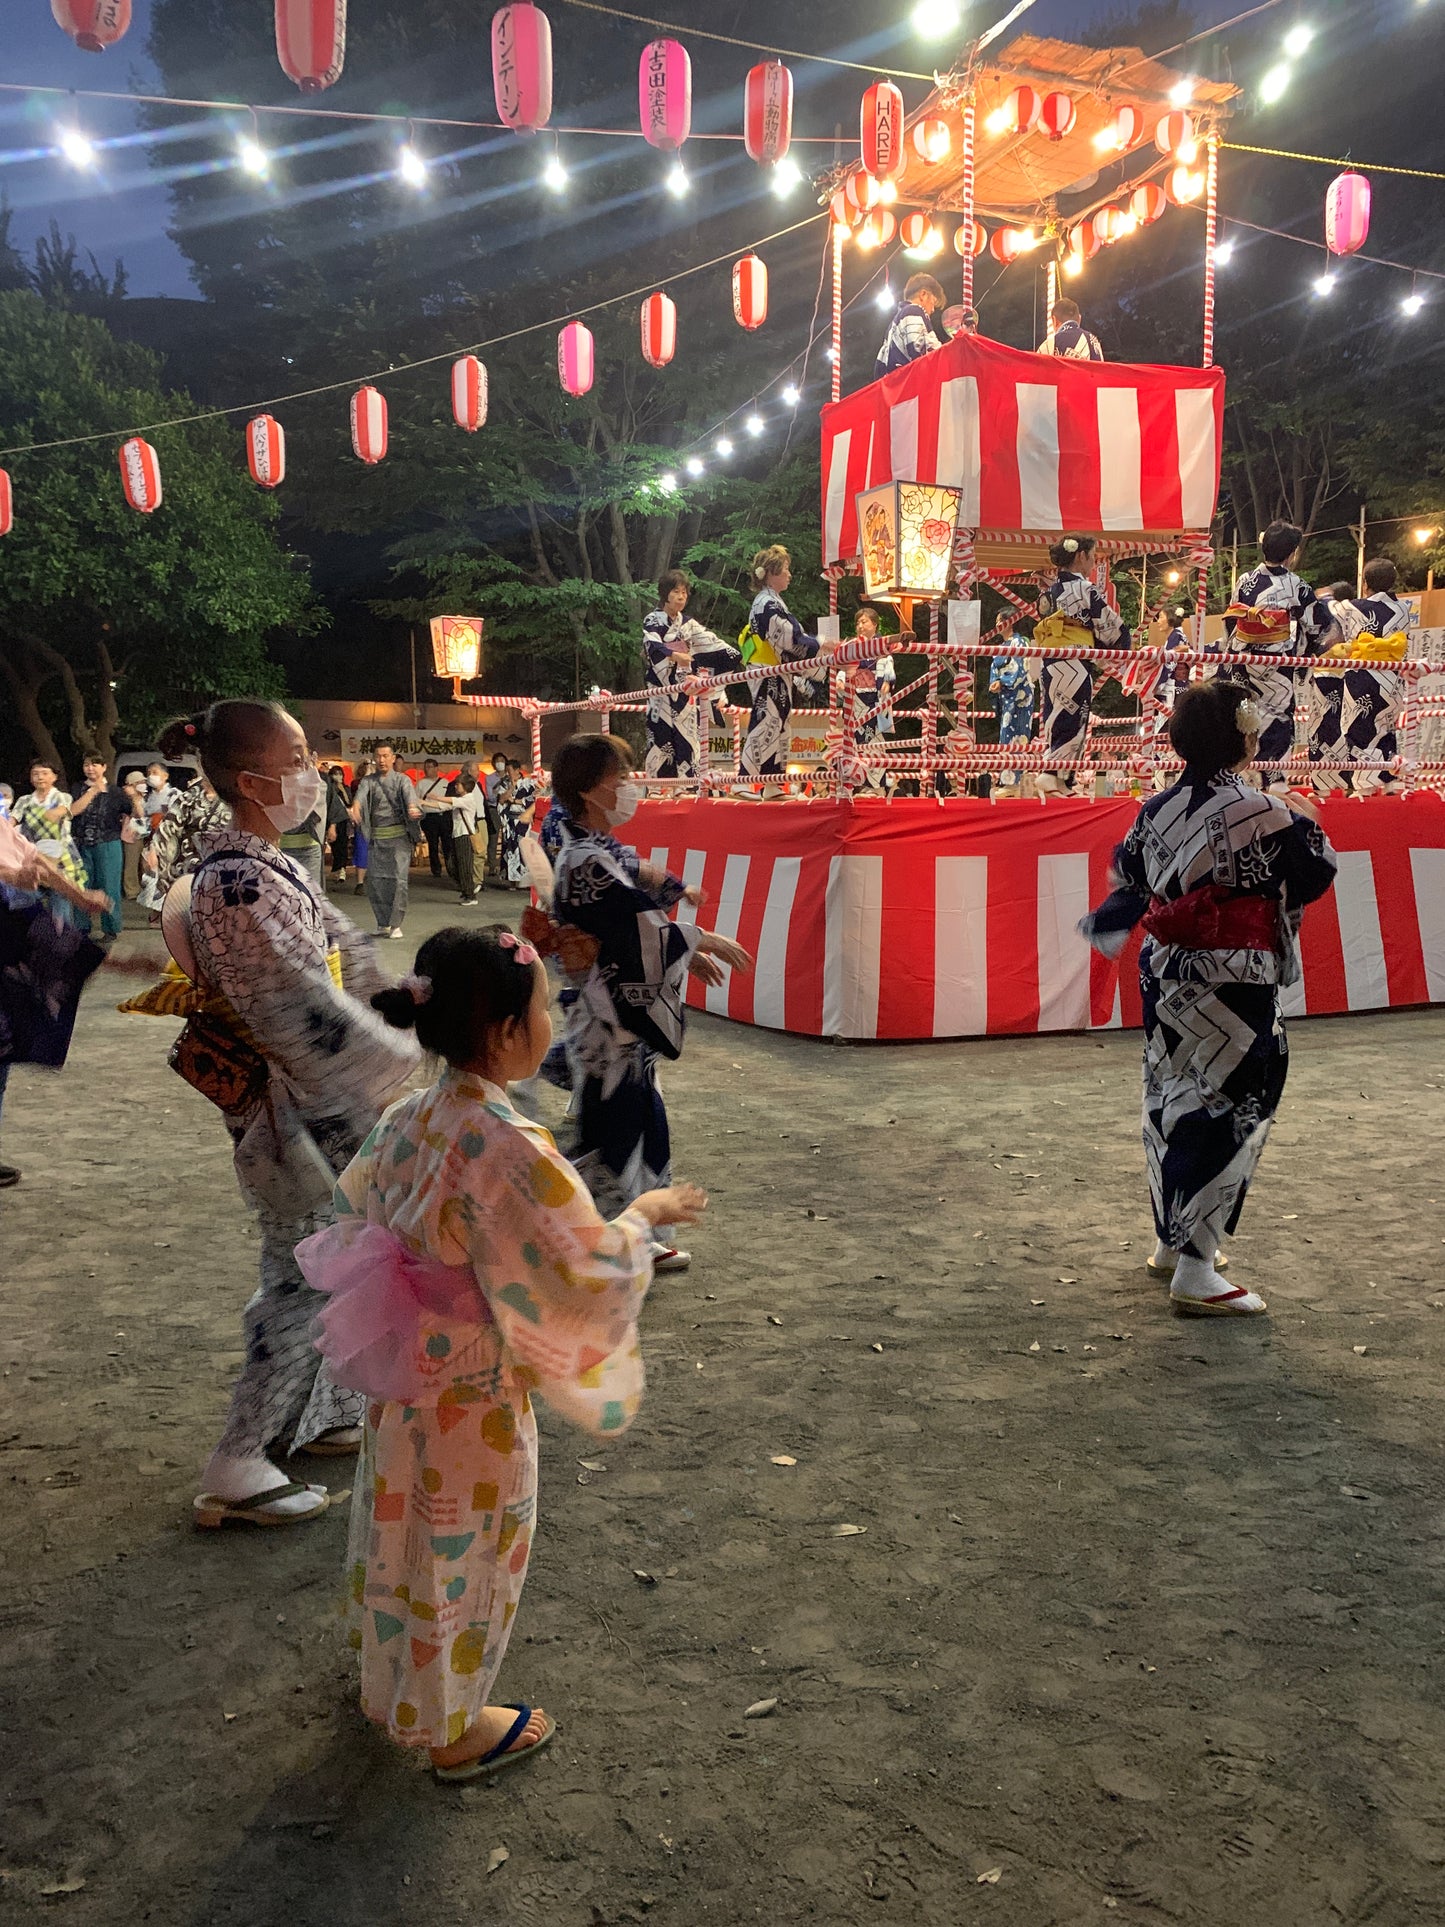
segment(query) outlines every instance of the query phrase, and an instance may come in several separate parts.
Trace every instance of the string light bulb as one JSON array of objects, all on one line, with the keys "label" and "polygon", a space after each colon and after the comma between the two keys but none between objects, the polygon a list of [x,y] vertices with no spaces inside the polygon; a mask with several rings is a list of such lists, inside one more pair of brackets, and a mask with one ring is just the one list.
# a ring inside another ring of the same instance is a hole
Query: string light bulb
[{"label": "string light bulb", "polygon": [[715,451],[719,458],[725,460],[729,459],[734,451],[734,446],[730,439],[724,436],[719,438],[715,444]]},{"label": "string light bulb", "polygon": [[1314,37],[1313,29],[1302,23],[1290,29],[1286,34],[1282,43],[1284,52],[1290,60],[1298,59],[1308,48]]},{"label": "string light bulb", "polygon": [[1231,237],[1219,242],[1215,249],[1214,258],[1217,265],[1227,265],[1232,258],[1235,251],[1235,242]]},{"label": "string light bulb", "polygon": [[766,424],[761,415],[754,413],[747,418],[745,425],[748,434],[755,439],[761,437],[765,431]]},{"label": "string light bulb", "polygon": [[675,198],[684,198],[690,190],[690,180],[680,160],[673,165],[666,178],[667,191]]},{"label": "string light bulb", "polygon": [[994,109],[986,118],[984,124],[986,132],[996,135],[1003,133],[1008,127],[1010,123],[1010,112],[1006,105]]},{"label": "string light bulb", "polygon": [[804,175],[797,162],[789,156],[785,156],[772,166],[771,175],[771,185],[773,193],[780,198],[785,198],[803,183]]},{"label": "string light bulb", "polygon": [[796,385],[789,384],[783,389],[781,398],[785,406],[792,409],[797,407],[801,399],[801,394]]},{"label": "string light bulb", "polygon": [[1183,78],[1170,89],[1168,97],[1170,104],[1176,108],[1186,108],[1193,98],[1195,91],[1195,81],[1190,78]]},{"label": "string light bulb", "polygon": [[1289,66],[1281,63],[1269,69],[1262,78],[1259,91],[1261,101],[1268,106],[1279,101],[1288,89],[1292,76],[1292,72]]},{"label": "string light bulb", "polygon": [[895,298],[889,284],[885,282],[876,297],[876,305],[882,310],[890,312],[895,305]]},{"label": "string light bulb", "polygon": [[1413,291],[1401,300],[1401,310],[1407,316],[1412,317],[1420,313],[1424,305],[1424,296],[1417,291]]},{"label": "string light bulb", "polygon": [[560,152],[554,149],[543,171],[543,184],[551,191],[559,194],[565,192],[569,181],[568,171],[560,156]]},{"label": "string light bulb", "polygon": [[1071,279],[1075,278],[1082,272],[1084,264],[1084,258],[1082,254],[1077,252],[1069,252],[1062,257],[1061,266],[1062,272],[1065,277]]},{"label": "string light bulb", "polygon": [[416,190],[424,188],[427,182],[427,163],[409,139],[399,150],[396,170],[399,179],[406,185]]},{"label": "string light bulb", "polygon": [[60,129],[57,134],[57,146],[68,163],[78,169],[86,169],[95,165],[98,151],[88,137],[78,127],[68,126]]},{"label": "string light bulb", "polygon": [[695,456],[689,458],[686,464],[687,473],[694,478],[701,477],[705,472],[705,465],[699,457]]},{"label": "string light bulb", "polygon": [[919,0],[912,11],[911,20],[913,31],[920,37],[934,40],[943,38],[959,29],[961,15],[954,0]]},{"label": "string light bulb", "polygon": [[677,486],[677,479],[674,473],[668,472],[659,477],[658,488],[663,495],[670,495],[676,492]]},{"label": "string light bulb", "polygon": [[1311,285],[1315,297],[1326,297],[1333,292],[1336,285],[1337,277],[1329,272],[1325,272],[1318,276]]},{"label": "string light bulb", "polygon": [[237,154],[242,169],[253,178],[264,179],[269,171],[269,157],[259,143],[251,135],[241,136],[237,144]]},{"label": "string light bulb", "polygon": [[1440,532],[1436,527],[1416,527],[1413,532],[1414,538],[1421,547],[1427,546]]}]

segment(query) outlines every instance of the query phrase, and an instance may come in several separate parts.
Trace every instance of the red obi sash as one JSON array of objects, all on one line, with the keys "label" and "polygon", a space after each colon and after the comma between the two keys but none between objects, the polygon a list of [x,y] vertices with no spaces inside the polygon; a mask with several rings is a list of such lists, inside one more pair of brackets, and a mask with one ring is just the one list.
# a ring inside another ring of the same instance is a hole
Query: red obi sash
[{"label": "red obi sash", "polygon": [[1143,921],[1144,928],[1157,942],[1191,949],[1273,949],[1276,943],[1278,910],[1275,899],[1230,893],[1224,886],[1212,882],[1200,886],[1173,901],[1155,900]]}]

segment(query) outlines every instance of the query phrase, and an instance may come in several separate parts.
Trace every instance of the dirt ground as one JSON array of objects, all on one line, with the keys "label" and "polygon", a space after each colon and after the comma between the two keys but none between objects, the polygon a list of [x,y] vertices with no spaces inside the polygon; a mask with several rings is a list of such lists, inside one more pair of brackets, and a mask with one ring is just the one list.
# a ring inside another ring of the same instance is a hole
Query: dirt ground
[{"label": "dirt ground", "polygon": [[[1236,1248],[1234,1273],[1271,1298],[1268,1321],[1181,1322],[1142,1269],[1149,1242],[1137,1129],[1138,1038],[1125,1035],[846,1049],[695,1019],[683,1062],[666,1075],[679,1170],[713,1191],[691,1274],[659,1280],[645,1320],[650,1389],[633,1433],[602,1450],[544,1419],[542,1528],[502,1687],[561,1716],[551,1754],[489,1789],[444,1790],[360,1720],[336,1615],[346,1506],[295,1530],[196,1536],[187,1525],[194,1480],[222,1416],[255,1258],[218,1119],[166,1069],[167,1025],[116,1014],[113,980],[89,992],[67,1071],[13,1077],[4,1141],[25,1182],[0,1198],[0,1468],[5,1480],[0,1661],[0,1915],[87,1927],[341,1927],[393,1919],[508,1927],[620,1927],[620,1923],[1188,1923],[1200,1927],[1436,1924],[1445,1918],[1445,1472],[1440,1391],[1444,1360],[1445,1011],[1296,1024],[1290,1089]],[[415,936],[446,918],[424,884]]]}]

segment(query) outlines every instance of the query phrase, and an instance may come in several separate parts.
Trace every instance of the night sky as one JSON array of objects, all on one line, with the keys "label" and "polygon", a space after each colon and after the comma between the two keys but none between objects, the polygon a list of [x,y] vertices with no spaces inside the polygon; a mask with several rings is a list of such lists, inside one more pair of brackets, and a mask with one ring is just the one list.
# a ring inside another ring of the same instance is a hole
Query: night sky
[{"label": "night sky", "polygon": [[[0,191],[14,210],[13,237],[24,250],[53,217],[108,269],[117,255],[125,260],[131,295],[193,295],[185,260],[167,237],[168,195],[150,181],[146,143],[107,151],[100,176],[81,176],[52,156],[27,153],[45,144],[66,103],[53,97],[0,96]],[[0,80],[140,92],[158,88],[158,78],[145,53],[152,0],[135,0],[132,29],[120,44],[100,57],[79,52],[55,24],[46,0],[6,0],[5,47]],[[561,5],[552,12],[557,93],[553,120],[565,120],[584,104],[575,54],[588,32],[588,16]],[[1015,30],[1070,38],[1092,18],[1119,11],[1116,4],[1091,4],[1089,0],[1039,0]],[[826,10],[797,4],[779,12],[779,36],[787,45],[833,51],[818,35],[825,30]],[[134,115],[120,105],[83,103],[83,125],[92,136],[113,139],[136,135]],[[489,8],[478,8],[477,115],[492,115],[488,45]],[[921,67],[946,63],[949,50],[906,39],[896,46],[895,64]],[[715,9],[690,0],[658,7],[658,17],[683,21],[694,16],[714,30],[726,25]],[[1201,0],[1191,9],[1197,29],[1242,11],[1242,0]],[[693,48],[695,92],[700,101],[708,91],[708,45],[700,41]],[[975,33],[1007,10],[1007,0],[972,8],[965,23]],[[365,32],[365,0],[355,0],[349,14],[352,38]],[[272,101],[298,99],[277,67]],[[346,106],[345,77],[325,103]],[[219,71],[213,81],[218,93],[233,92]],[[801,112],[796,131],[827,131],[809,128]],[[917,84],[905,84],[905,96],[911,99]],[[899,0],[900,17],[912,0]]]}]

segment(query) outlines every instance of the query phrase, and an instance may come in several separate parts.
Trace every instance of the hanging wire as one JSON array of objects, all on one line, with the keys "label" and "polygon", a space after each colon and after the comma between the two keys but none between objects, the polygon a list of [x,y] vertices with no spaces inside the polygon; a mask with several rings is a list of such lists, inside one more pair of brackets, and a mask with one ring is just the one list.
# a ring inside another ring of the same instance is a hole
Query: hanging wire
[{"label": "hanging wire", "polygon": [[684,26],[602,4],[600,0],[562,0],[567,4],[589,12],[647,27],[681,38],[701,39],[779,58],[808,61],[832,67],[884,77],[922,81],[935,84],[936,74],[905,70],[847,60],[832,56],[777,47],[734,36],[709,31],[690,25]]}]

